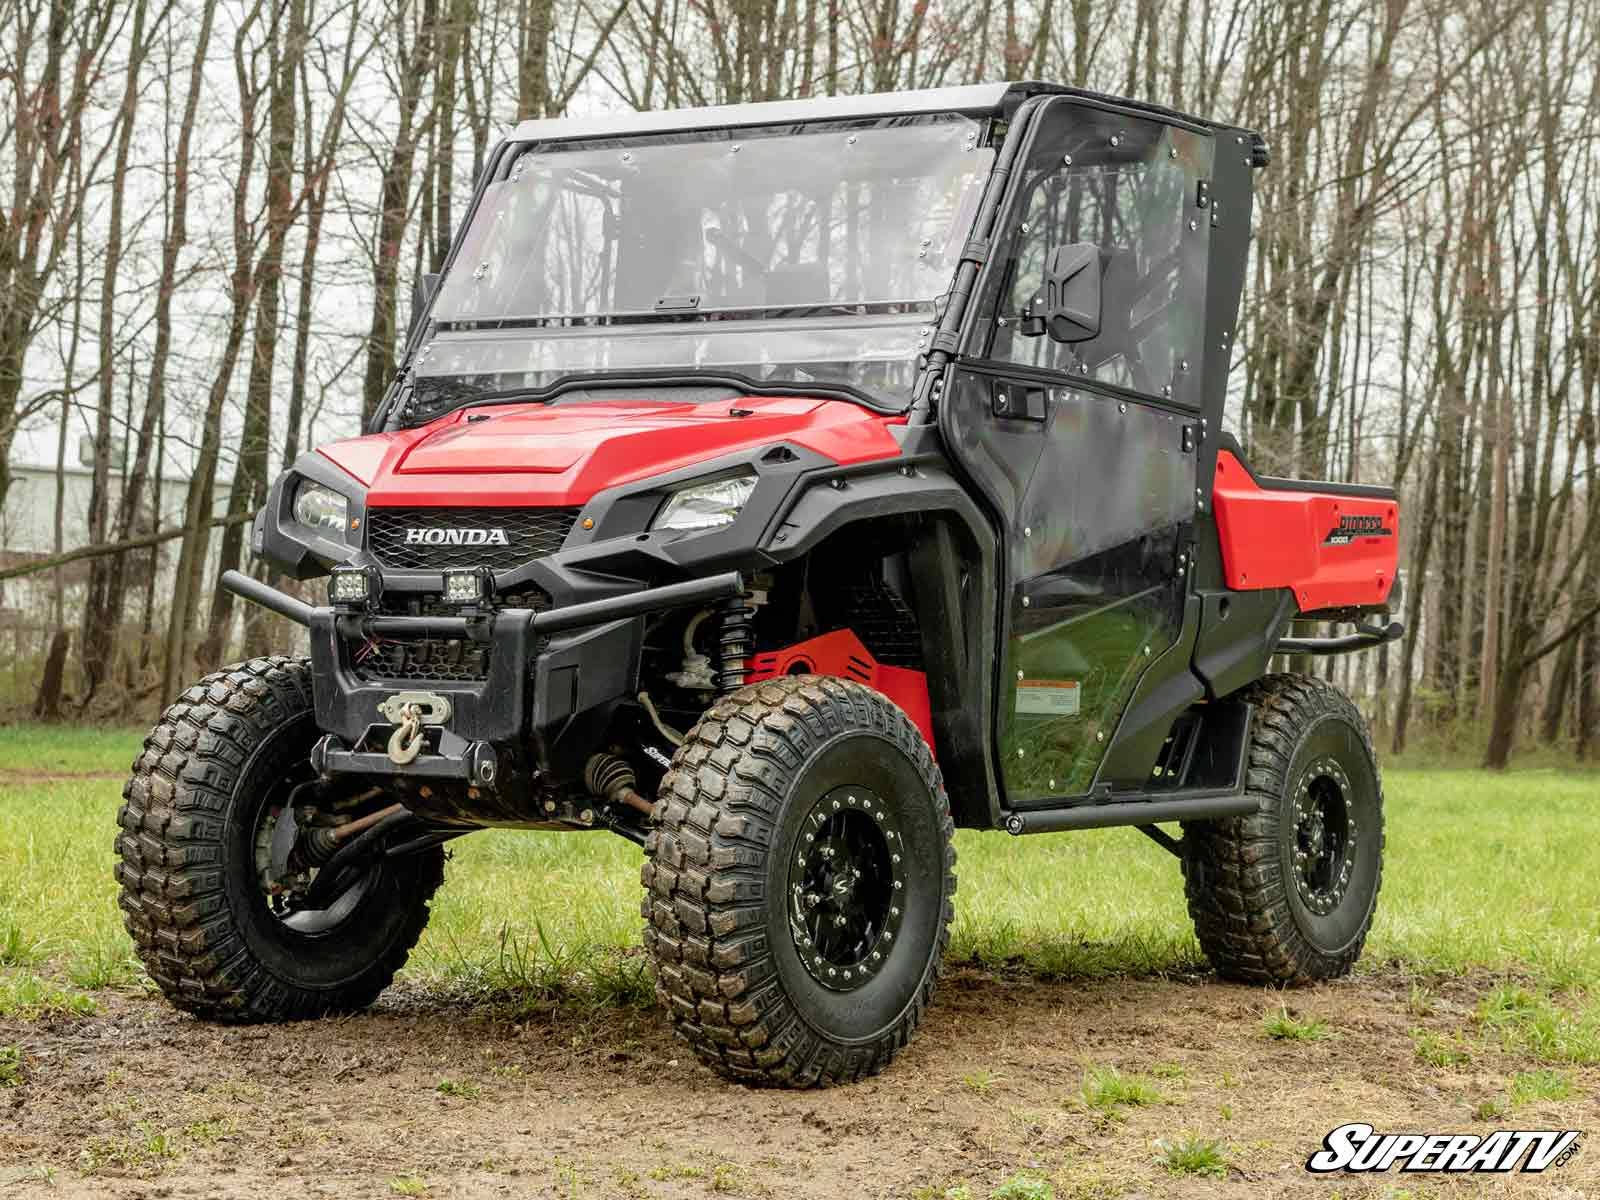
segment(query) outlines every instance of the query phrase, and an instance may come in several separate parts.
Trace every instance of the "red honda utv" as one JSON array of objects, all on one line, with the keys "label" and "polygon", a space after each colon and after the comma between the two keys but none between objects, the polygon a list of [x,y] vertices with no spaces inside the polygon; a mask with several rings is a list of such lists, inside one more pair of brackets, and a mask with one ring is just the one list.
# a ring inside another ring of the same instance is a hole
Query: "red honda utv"
[{"label": "red honda utv", "polygon": [[[399,373],[365,435],[304,454],[275,484],[249,543],[262,569],[328,583],[318,606],[234,572],[221,585],[307,628],[310,656],[258,658],[204,678],[165,711],[134,767],[119,819],[121,907],[150,975],[177,1007],[217,1020],[281,1020],[360,1008],[384,990],[422,932],[450,840],[481,828],[609,830],[644,847],[644,939],[669,1018],[703,1062],[733,1079],[797,1086],[851,1080],[880,1070],[910,1037],[932,996],[953,911],[956,826],[1029,833],[1134,825],[1180,858],[1199,942],[1224,977],[1282,985],[1341,975],[1358,957],[1376,906],[1384,835],[1379,773],[1363,717],[1334,687],[1309,675],[1267,674],[1274,655],[1341,654],[1400,636],[1384,619],[1395,588],[1397,505],[1390,490],[1257,477],[1220,426],[1249,238],[1253,173],[1269,156],[1254,132],[1051,84],[1016,84],[524,123],[492,153],[441,277],[423,280]],[[1343,636],[1292,638],[1296,618],[1356,624]]]}]

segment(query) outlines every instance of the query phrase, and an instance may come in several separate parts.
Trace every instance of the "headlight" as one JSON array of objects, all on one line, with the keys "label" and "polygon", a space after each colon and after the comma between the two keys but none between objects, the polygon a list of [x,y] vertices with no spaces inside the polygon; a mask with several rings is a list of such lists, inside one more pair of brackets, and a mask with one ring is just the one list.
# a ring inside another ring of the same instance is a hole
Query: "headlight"
[{"label": "headlight", "polygon": [[653,529],[687,531],[712,529],[732,523],[753,491],[756,481],[755,475],[741,475],[735,477],[690,486],[671,495],[652,524]]},{"label": "headlight", "polygon": [[292,508],[293,517],[299,524],[320,531],[326,531],[342,538],[347,525],[349,504],[346,497],[320,484],[303,482],[295,493]]}]

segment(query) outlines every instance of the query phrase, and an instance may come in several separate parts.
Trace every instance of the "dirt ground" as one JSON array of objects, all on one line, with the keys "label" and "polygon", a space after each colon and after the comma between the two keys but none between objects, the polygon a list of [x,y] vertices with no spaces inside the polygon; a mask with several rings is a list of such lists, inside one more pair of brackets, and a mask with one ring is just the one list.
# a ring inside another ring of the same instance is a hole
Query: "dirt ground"
[{"label": "dirt ground", "polygon": [[[720,1082],[678,1047],[657,1011],[559,1012],[514,1022],[439,1005],[395,988],[374,1011],[356,1018],[279,1027],[219,1028],[176,1014],[155,998],[109,995],[90,1019],[0,1023],[0,1043],[21,1046],[24,1083],[0,1091],[0,1195],[184,1197],[331,1196],[962,1197],[981,1200],[1021,1171],[1051,1181],[1055,1197],[1544,1195],[1600,1197],[1600,1143],[1548,1174],[1460,1185],[1412,1176],[1311,1178],[1302,1165],[1330,1127],[1357,1118],[1390,1131],[1486,1131],[1491,1128],[1585,1128],[1600,1138],[1600,1069],[1574,1071],[1575,1098],[1481,1121],[1473,1111],[1526,1066],[1484,1039],[1460,1067],[1429,1068],[1414,1057],[1412,1029],[1469,1033],[1471,1008],[1490,979],[1442,985],[1426,1018],[1408,1011],[1411,981],[1394,972],[1290,994],[1289,1011],[1326,1020],[1333,1035],[1320,1041],[1275,1041],[1263,1035],[1262,1014],[1278,1005],[1276,995],[1201,979],[1046,983],[959,967],[950,972],[916,1042],[881,1077],[853,1087],[813,1093],[754,1092]],[[1083,1103],[1083,1072],[1092,1065],[1150,1074],[1163,1099],[1106,1116]],[[1190,1132],[1225,1141],[1228,1166],[1223,1177],[1172,1176],[1156,1159],[1157,1143]]]}]

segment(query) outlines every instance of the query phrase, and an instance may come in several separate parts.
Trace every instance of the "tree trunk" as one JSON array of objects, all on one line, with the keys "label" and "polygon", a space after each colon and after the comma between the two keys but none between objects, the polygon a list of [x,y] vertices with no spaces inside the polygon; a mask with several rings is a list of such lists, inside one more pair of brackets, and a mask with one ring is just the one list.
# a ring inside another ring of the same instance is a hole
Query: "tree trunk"
[{"label": "tree trunk", "polygon": [[33,715],[36,720],[55,721],[60,719],[66,660],[70,641],[70,633],[64,629],[58,629],[52,637],[33,708]]},{"label": "tree trunk", "polygon": [[181,545],[175,577],[163,673],[162,699],[169,700],[180,693],[191,670],[193,623],[202,599],[204,568],[208,555],[221,443],[223,409],[238,362],[254,294],[254,233],[249,220],[250,186],[254,164],[256,111],[261,89],[249,71],[254,62],[248,46],[249,31],[260,14],[260,6],[253,8],[236,31],[233,56],[245,136],[240,141],[240,156],[233,184],[232,212],[234,264],[229,281],[229,314],[219,363],[207,396],[194,471],[190,478],[185,507],[188,524]]},{"label": "tree trunk", "polygon": [[[116,382],[117,287],[123,252],[124,202],[129,185],[128,169],[139,91],[140,72],[148,47],[145,34],[148,0],[134,0],[131,47],[123,83],[122,100],[115,119],[116,142],[107,228],[103,246],[98,334],[98,397],[87,537],[92,544],[109,540],[111,529],[110,475],[113,445],[113,419]],[[91,699],[109,672],[117,622],[112,610],[121,608],[120,597],[110,593],[111,560],[97,560],[91,564],[80,633],[80,657],[84,680],[84,703]],[[127,463],[125,449],[119,469],[125,486]]]},{"label": "tree trunk", "polygon": [[[279,327],[278,319],[284,245],[294,210],[293,185],[296,122],[295,109],[300,57],[306,42],[305,0],[288,0],[286,30],[279,27],[280,17],[275,14],[270,28],[268,67],[271,78],[268,108],[267,214],[265,247],[255,270],[255,303],[254,332],[237,466],[229,498],[228,517],[237,518],[256,511],[265,503],[269,482],[272,387]],[[202,670],[214,670],[221,664],[235,600],[230,592],[219,588],[213,590],[208,633],[199,646],[198,657]],[[219,572],[238,569],[241,564],[245,524],[228,524],[220,542]],[[265,610],[249,605],[245,615],[245,656],[266,652]]]},{"label": "tree trunk", "polygon": [[[205,0],[200,11],[184,104],[170,168],[170,210],[163,239],[154,315],[155,334],[144,407],[131,466],[127,471],[114,534],[119,541],[134,535],[154,454],[158,479],[161,470],[157,429],[164,428],[167,393],[167,374],[173,343],[172,305],[177,289],[180,256],[187,242],[187,219],[191,180],[191,150],[204,80],[204,68],[213,31],[217,0]],[[126,556],[118,556],[110,561],[107,588],[106,624],[112,628],[121,624],[124,599],[128,589]],[[148,639],[143,639],[140,652],[141,668],[148,661]],[[161,517],[158,501],[156,508],[156,526]],[[144,626],[151,620],[147,611]]]},{"label": "tree trunk", "polygon": [[[380,207],[373,270],[372,318],[367,342],[362,415],[364,427],[379,406],[394,376],[397,333],[397,293],[400,257],[406,229],[410,196],[410,183],[417,146],[427,130],[419,127],[418,114],[423,88],[433,70],[438,18],[438,0],[424,0],[421,19],[413,48],[406,50],[403,12],[396,24],[401,72],[397,135],[380,183]],[[548,30],[539,45],[547,45]],[[551,0],[532,0],[536,6]]]}]

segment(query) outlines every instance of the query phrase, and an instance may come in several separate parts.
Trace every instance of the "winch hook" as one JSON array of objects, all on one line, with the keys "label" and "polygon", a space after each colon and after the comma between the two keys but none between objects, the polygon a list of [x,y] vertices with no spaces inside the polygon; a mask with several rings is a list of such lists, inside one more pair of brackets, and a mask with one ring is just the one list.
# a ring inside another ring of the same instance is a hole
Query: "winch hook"
[{"label": "winch hook", "polygon": [[411,703],[403,707],[400,721],[389,739],[387,747],[388,756],[395,765],[405,766],[415,760],[420,753],[425,742],[422,721],[422,710],[419,704]]}]

